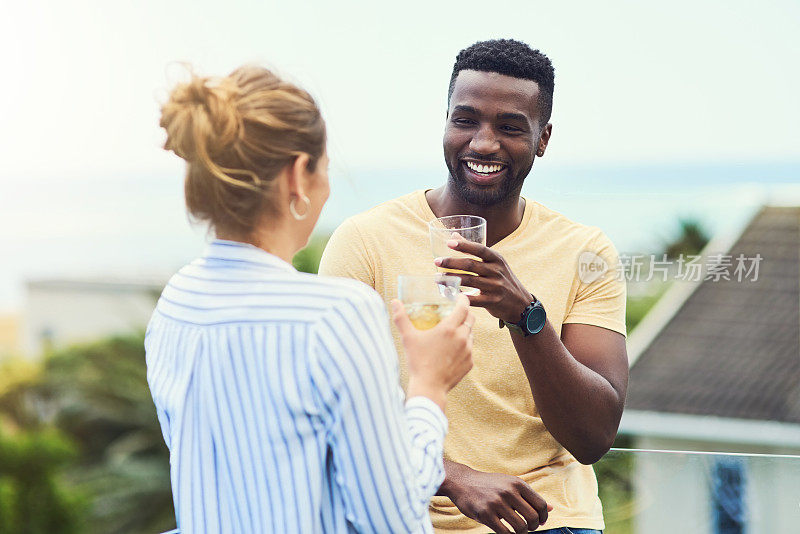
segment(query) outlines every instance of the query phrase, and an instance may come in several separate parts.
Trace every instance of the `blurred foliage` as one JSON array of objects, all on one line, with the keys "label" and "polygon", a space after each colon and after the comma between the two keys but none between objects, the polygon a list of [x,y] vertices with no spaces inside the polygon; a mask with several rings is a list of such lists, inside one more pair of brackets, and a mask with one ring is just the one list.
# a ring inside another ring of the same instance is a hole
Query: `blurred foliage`
[{"label": "blurred foliage", "polygon": [[[6,427],[41,433],[52,427],[75,445],[75,455],[63,470],[64,480],[70,490],[87,496],[89,505],[86,511],[86,532],[108,534],[147,533],[168,530],[175,525],[169,478],[169,460],[147,384],[142,334],[113,338],[96,343],[72,347],[47,355],[41,370],[35,377],[20,381],[0,391],[0,410]],[[0,509],[5,510],[5,501],[0,501]]]},{"label": "blurred foliage", "polygon": [[61,478],[62,469],[76,458],[76,448],[54,428],[45,430],[7,435],[0,434],[0,533],[41,534],[60,533],[67,534],[84,532],[87,506],[84,495],[68,487]]},{"label": "blurred foliage", "polygon": [[5,391],[20,383],[29,382],[35,378],[41,370],[41,366],[34,362],[21,358],[6,357],[0,360],[0,392]]},{"label": "blurred foliage", "polygon": [[[603,506],[604,520],[606,524],[605,534],[633,534],[633,518],[636,507],[632,479],[634,464],[634,453],[612,451],[593,466],[598,480],[599,495]],[[630,438],[626,436],[618,436],[614,444],[614,448],[627,448],[631,446]]]},{"label": "blurred foliage", "polygon": [[678,223],[679,230],[676,236],[665,242],[663,253],[667,255],[668,259],[675,259],[682,255],[698,255],[709,241],[709,235],[701,223],[695,219],[687,218],[681,218]]},{"label": "blurred foliage", "polygon": [[331,235],[313,235],[307,246],[298,252],[294,257],[292,261],[295,268],[300,271],[315,274],[318,272],[319,265],[322,253]]},{"label": "blurred foliage", "polygon": [[669,283],[661,283],[656,292],[651,294],[633,297],[628,295],[626,306],[626,322],[628,334],[630,334],[657,302],[669,287]]}]

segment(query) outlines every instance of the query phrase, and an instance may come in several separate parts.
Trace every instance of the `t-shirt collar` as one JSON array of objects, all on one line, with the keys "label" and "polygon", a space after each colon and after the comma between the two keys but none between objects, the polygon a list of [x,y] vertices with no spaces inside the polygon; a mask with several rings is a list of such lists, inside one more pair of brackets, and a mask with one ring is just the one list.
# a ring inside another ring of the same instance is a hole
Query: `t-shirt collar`
[{"label": "t-shirt collar", "polygon": [[[494,245],[493,248],[497,248],[498,246],[503,246],[514,240],[522,233],[535,217],[535,202],[523,196],[522,198],[525,200],[525,206],[521,223],[513,232]],[[414,193],[419,201],[420,215],[427,222],[436,218],[427,201],[426,194],[428,190],[418,190]]]}]

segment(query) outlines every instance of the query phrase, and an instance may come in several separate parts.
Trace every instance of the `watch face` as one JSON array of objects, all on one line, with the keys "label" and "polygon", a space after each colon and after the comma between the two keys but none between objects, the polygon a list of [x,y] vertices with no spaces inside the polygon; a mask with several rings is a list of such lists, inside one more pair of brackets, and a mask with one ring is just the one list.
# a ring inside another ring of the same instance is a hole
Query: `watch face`
[{"label": "watch face", "polygon": [[546,322],[546,312],[539,302],[529,312],[526,319],[526,324],[528,332],[532,334],[535,334],[541,331]]}]

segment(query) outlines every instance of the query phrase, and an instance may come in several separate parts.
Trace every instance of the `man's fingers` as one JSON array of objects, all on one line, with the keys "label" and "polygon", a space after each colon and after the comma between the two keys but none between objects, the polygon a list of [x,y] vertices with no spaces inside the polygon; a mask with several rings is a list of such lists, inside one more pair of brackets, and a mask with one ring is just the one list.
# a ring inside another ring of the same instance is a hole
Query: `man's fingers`
[{"label": "man's fingers", "polygon": [[456,276],[460,278],[462,287],[471,287],[479,289],[483,291],[489,288],[489,283],[487,279],[481,276],[477,276],[466,274],[452,274],[452,276]]},{"label": "man's fingers", "polygon": [[457,257],[441,257],[439,258],[435,258],[434,262],[437,267],[439,267],[472,273],[481,276],[487,276],[491,274],[489,267],[483,262],[471,258]]},{"label": "man's fingers", "polygon": [[537,529],[541,523],[541,516],[537,510],[529,503],[519,495],[515,495],[512,503],[517,513],[523,518],[526,523],[526,529],[532,531]]},{"label": "man's fingers", "polygon": [[493,517],[486,520],[481,520],[481,523],[491,528],[494,534],[513,534],[508,529],[501,521],[499,517]]},{"label": "man's fingers", "polygon": [[552,509],[540,495],[534,491],[527,483],[520,484],[519,495],[531,506],[532,506],[539,516],[539,524],[544,524],[548,517],[548,512]]},{"label": "man's fingers", "polygon": [[[514,530],[515,534],[527,534],[529,530],[529,521],[525,519],[516,511],[510,507],[507,506],[500,510],[499,512],[502,517]],[[533,528],[538,528],[538,522],[534,521],[537,526]],[[531,512],[536,513],[531,510]]]},{"label": "man's fingers", "polygon": [[497,303],[493,300],[495,299],[490,299],[487,295],[481,294],[476,295],[472,295],[468,296],[470,303],[471,307],[476,307],[485,308],[492,305]]},{"label": "man's fingers", "polygon": [[482,244],[462,239],[452,239],[447,242],[447,246],[455,250],[476,256],[486,261],[496,261],[501,257],[494,250]]}]

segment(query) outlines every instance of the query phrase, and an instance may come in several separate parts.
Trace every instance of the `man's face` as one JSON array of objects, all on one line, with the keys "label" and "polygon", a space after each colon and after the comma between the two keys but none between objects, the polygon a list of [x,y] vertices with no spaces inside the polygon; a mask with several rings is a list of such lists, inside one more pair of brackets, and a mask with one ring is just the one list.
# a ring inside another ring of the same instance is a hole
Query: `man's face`
[{"label": "man's face", "polygon": [[[445,160],[450,173],[450,180],[459,196],[470,204],[488,206],[504,201],[515,191],[519,191],[532,166],[535,152],[540,148],[539,106],[538,102],[539,88],[536,82],[488,72],[465,70],[458,74],[450,100],[443,142]],[[541,142],[546,145],[546,138]]]}]

